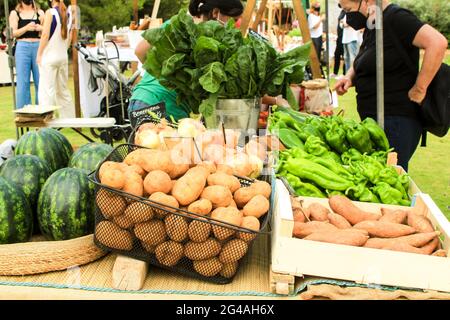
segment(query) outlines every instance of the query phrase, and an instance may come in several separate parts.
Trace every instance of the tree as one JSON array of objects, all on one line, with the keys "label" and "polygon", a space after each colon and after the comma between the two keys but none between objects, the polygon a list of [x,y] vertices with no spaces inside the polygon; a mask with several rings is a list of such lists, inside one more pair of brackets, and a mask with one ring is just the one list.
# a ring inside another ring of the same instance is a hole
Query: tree
[{"label": "tree", "polygon": [[[158,13],[158,18],[162,18],[164,20],[168,19],[179,12],[180,9],[188,6],[189,0],[161,0],[161,1]],[[147,0],[142,8],[139,12],[139,16],[142,17],[147,14],[150,16],[152,12],[155,0]]]}]

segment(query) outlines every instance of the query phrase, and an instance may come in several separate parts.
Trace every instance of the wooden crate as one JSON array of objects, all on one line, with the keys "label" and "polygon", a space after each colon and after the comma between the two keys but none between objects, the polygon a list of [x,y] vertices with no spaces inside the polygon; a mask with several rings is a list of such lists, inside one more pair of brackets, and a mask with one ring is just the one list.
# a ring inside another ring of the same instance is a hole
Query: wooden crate
[{"label": "wooden crate", "polygon": [[[283,293],[291,293],[293,286],[289,286],[294,276],[302,277],[306,275],[352,281],[363,284],[373,284],[450,292],[450,257],[439,257],[375,249],[331,244],[293,238],[292,233],[294,224],[290,196],[282,181],[277,180],[274,206],[272,244],[272,273],[278,275],[287,275],[292,278],[283,278],[284,283],[277,284],[277,278],[273,278],[272,288],[280,287]],[[423,193],[419,193],[414,196],[412,210],[429,218],[437,230],[441,231],[441,246],[448,251],[450,247],[450,223],[429,196]],[[358,207],[368,211],[379,212],[380,207],[393,208],[406,208],[397,206],[355,202]],[[304,201],[306,206],[313,202],[319,202],[329,208],[327,199],[300,197]]]}]

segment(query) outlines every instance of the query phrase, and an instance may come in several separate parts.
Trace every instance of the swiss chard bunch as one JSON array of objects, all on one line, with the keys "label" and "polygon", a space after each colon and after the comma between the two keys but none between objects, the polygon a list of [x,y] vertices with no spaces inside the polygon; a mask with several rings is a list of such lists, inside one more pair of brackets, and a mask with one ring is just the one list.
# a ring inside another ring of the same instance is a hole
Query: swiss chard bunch
[{"label": "swiss chard bunch", "polygon": [[290,88],[290,84],[303,82],[304,69],[309,59],[310,44],[292,50],[284,54],[278,54],[274,48],[263,40],[251,36],[245,39],[239,30],[234,27],[234,21],[230,20],[225,26],[215,20],[196,24],[185,10],[181,10],[178,15],[174,16],[166,27],[147,31],[142,35],[152,46],[148,53],[144,68],[159,80],[162,85],[169,89],[176,90],[178,103],[183,102],[189,106],[192,113],[197,114],[201,113],[205,118],[212,116],[218,99],[242,99],[253,98],[267,94],[273,96],[284,94],[289,100],[293,98]]}]

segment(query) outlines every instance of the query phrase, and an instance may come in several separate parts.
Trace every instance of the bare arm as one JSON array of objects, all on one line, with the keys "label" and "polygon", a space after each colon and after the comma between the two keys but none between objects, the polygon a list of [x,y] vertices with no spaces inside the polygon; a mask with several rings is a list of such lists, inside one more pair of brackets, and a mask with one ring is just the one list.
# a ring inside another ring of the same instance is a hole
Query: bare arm
[{"label": "bare arm", "polygon": [[344,77],[337,82],[334,87],[338,95],[343,95],[347,93],[348,91],[353,85],[355,74],[353,67],[351,67],[348,71],[345,77]]},{"label": "bare arm", "polygon": [[42,56],[43,52],[48,44],[49,39],[50,35],[51,25],[53,17],[50,11],[51,10],[48,10],[45,15],[45,19],[42,32],[40,43],[37,55],[37,61],[39,65],[42,58]]},{"label": "bare arm", "polygon": [[28,31],[34,31],[33,23],[29,23],[29,24],[19,29],[18,28],[19,17],[18,16],[15,10],[10,13],[9,19],[10,25],[12,29],[12,35],[15,39],[21,36]]},{"label": "bare arm", "polygon": [[137,46],[135,50],[135,53],[140,62],[144,64],[146,59],[147,53],[150,50],[151,46],[149,42],[145,40],[142,40]]}]

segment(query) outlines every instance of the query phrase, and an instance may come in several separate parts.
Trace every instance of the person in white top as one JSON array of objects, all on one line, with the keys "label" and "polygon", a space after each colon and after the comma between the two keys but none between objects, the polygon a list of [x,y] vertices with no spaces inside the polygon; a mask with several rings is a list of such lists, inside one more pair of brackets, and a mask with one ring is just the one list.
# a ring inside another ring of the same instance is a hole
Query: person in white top
[{"label": "person in white top", "polygon": [[53,0],[49,2],[50,8],[46,12],[41,41],[38,51],[37,60],[40,72],[39,101],[40,105],[47,106],[59,106],[59,118],[75,118],[75,113],[74,106],[70,91],[67,86],[68,82],[68,55],[67,51],[70,43],[70,32],[72,24],[72,17],[65,5],[63,0]]},{"label": "person in white top", "polygon": [[323,22],[325,18],[325,15],[320,16],[320,3],[317,2],[312,5],[311,11],[308,17],[308,24],[311,36],[312,41],[314,45],[316,52],[321,61],[321,55],[323,43],[322,37],[323,35]]},{"label": "person in white top", "polygon": [[351,68],[358,52],[360,47],[359,38],[359,31],[357,31],[348,25],[346,19],[346,15],[340,22],[343,29],[343,37],[342,42],[344,46],[344,57],[345,63],[347,70]]}]

